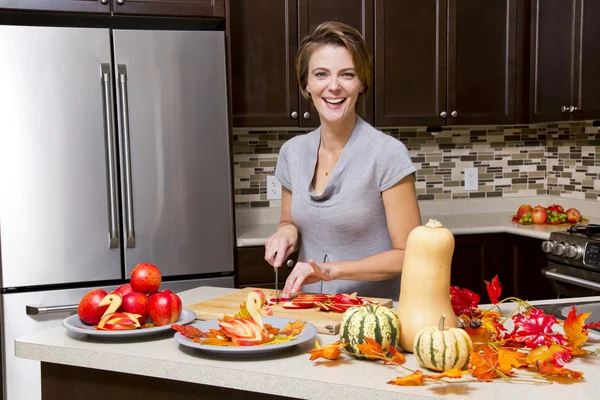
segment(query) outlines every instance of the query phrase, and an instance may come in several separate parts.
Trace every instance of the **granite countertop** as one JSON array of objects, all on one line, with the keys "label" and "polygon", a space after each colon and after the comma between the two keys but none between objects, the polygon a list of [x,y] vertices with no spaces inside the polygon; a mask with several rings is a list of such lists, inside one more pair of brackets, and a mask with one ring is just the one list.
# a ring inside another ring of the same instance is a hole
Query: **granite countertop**
[{"label": "granite countertop", "polygon": [[[531,237],[545,240],[549,238],[551,232],[565,230],[571,225],[520,225],[511,221],[512,216],[516,213],[520,204],[541,205],[546,207],[554,203],[560,204],[565,208],[577,208],[592,223],[600,223],[600,201],[570,199],[553,196],[538,196],[529,198],[503,198],[425,201],[419,203],[423,224],[431,218],[437,219],[455,235],[495,233],[507,233]],[[238,247],[255,246],[262,246],[268,237],[275,233],[279,220],[280,208],[272,208],[240,210],[236,212],[236,234]]]},{"label": "granite countertop", "polygon": [[[577,359],[568,364],[568,368],[584,372],[585,380],[572,384],[537,385],[533,384],[509,384],[498,381],[487,383],[472,383],[457,385],[431,385],[419,387],[401,387],[390,385],[385,382],[404,374],[403,369],[376,362],[365,362],[346,357],[334,368],[329,367],[327,362],[311,362],[307,353],[314,345],[310,342],[268,356],[239,358],[209,355],[197,350],[179,346],[170,333],[138,340],[101,340],[70,332],[60,326],[17,339],[15,343],[15,353],[17,357],[47,362],[161,378],[299,398],[322,399],[340,398],[361,399],[413,399],[434,398],[457,399],[495,399],[518,398],[536,399],[557,398],[596,399],[600,388],[600,358]],[[180,293],[183,304],[191,304],[228,293],[236,289],[201,287]],[[336,335],[317,335],[323,345],[338,339]],[[407,368],[419,368],[413,355],[407,354]],[[600,342],[600,335],[590,331],[589,341],[597,346]],[[531,302],[537,304],[555,303],[563,300]],[[587,300],[600,300],[600,296]]]}]

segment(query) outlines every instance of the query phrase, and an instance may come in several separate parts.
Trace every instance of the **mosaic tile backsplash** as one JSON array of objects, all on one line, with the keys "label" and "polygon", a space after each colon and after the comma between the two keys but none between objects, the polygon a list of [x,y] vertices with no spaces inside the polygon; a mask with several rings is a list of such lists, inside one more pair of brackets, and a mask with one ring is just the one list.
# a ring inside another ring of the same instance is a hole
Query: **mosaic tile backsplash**
[{"label": "mosaic tile backsplash", "polygon": [[[446,127],[435,136],[427,132],[425,127],[379,128],[384,132],[403,142],[407,147],[417,171],[416,191],[420,201],[443,199],[456,199],[490,197],[525,197],[534,195],[553,195],[577,199],[600,200],[600,128],[592,126],[592,121],[512,126],[488,126]],[[297,135],[305,134],[313,129],[233,128],[235,208],[280,207],[280,200],[266,200],[266,176],[274,174],[279,150],[285,141]],[[479,184],[477,191],[465,191],[464,186],[464,168],[478,168]]]}]

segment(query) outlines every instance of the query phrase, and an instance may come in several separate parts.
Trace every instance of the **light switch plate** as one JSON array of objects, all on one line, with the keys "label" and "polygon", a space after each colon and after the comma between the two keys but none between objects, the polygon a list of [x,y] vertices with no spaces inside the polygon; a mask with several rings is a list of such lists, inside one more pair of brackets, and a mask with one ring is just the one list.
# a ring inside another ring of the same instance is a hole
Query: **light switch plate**
[{"label": "light switch plate", "polygon": [[267,200],[280,200],[282,195],[281,193],[282,193],[281,185],[278,181],[273,175],[269,175],[268,177],[267,175]]},{"label": "light switch plate", "polygon": [[476,168],[465,168],[464,173],[464,189],[467,191],[477,191],[478,189],[478,169]]}]

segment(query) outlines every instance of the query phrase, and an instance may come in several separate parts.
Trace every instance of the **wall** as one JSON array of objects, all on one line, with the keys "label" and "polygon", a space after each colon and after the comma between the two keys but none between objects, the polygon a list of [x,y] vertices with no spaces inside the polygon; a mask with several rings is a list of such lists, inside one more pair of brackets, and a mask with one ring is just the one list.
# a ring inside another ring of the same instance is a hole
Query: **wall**
[{"label": "wall", "polygon": [[[425,127],[380,128],[382,131],[400,140],[407,146],[413,162],[418,170],[416,187],[419,200],[450,199],[485,197],[522,197],[536,195],[554,195],[568,198],[600,200],[600,129],[593,127],[591,121],[580,122],[514,126],[492,126],[446,127],[442,132],[435,136],[425,131]],[[295,135],[304,134],[310,131],[306,129],[289,129],[233,128],[234,182],[236,208],[280,206],[280,201],[266,200],[266,176],[274,173],[279,149],[284,142]],[[465,191],[463,187],[464,167],[478,167],[479,189],[475,191]]]}]

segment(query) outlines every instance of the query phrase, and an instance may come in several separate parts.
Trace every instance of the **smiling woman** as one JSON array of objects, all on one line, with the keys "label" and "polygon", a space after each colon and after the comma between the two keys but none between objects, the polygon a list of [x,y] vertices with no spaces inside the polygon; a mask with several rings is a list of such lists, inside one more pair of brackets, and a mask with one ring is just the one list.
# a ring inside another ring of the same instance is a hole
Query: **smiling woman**
[{"label": "smiling woman", "polygon": [[275,174],[283,187],[281,217],[278,229],[265,243],[265,259],[276,268],[280,267],[288,255],[299,249],[299,260],[286,282],[283,292],[285,298],[296,292],[347,293],[358,292],[363,296],[398,298],[405,246],[409,232],[421,223],[413,176],[415,170],[405,145],[375,129],[356,114],[356,106],[370,89],[372,68],[366,44],[360,33],[348,25],[331,21],[318,26],[301,42],[296,61],[298,82],[303,96],[311,100],[319,115],[321,126],[313,132],[293,138],[282,146]]}]

